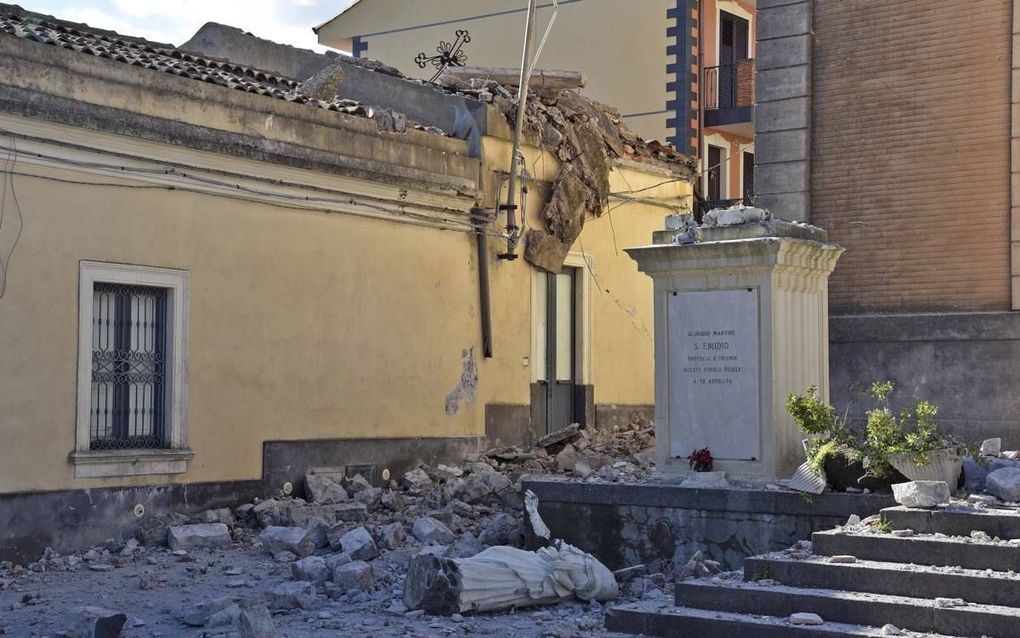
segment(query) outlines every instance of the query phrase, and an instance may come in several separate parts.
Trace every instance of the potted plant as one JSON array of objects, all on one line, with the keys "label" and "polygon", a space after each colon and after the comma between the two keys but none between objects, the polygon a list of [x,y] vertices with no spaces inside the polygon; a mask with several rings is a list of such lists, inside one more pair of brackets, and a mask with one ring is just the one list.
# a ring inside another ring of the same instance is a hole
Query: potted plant
[{"label": "potted plant", "polygon": [[913,409],[901,411],[898,416],[890,409],[888,399],[894,388],[893,382],[887,381],[883,383],[873,383],[871,393],[878,405],[866,414],[867,448],[871,465],[879,473],[899,472],[909,480],[929,480],[944,481],[955,491],[962,472],[962,458],[961,451],[967,447],[956,444],[951,437],[941,433],[935,420],[937,407],[926,401],[919,402]]},{"label": "potted plant", "polygon": [[911,480],[944,480],[954,489],[957,485],[962,467],[961,447],[940,431],[935,420],[938,408],[926,401],[919,402],[914,408],[895,413],[889,408],[889,396],[895,387],[891,381],[872,383],[870,393],[877,405],[867,411],[863,429],[853,427],[846,414],[839,415],[832,406],[820,400],[816,387],[810,387],[805,395],[790,395],[786,408],[800,428],[812,437],[807,450],[809,464],[816,470],[823,470],[831,488],[844,491],[849,487],[874,490],[888,489],[891,484]]}]

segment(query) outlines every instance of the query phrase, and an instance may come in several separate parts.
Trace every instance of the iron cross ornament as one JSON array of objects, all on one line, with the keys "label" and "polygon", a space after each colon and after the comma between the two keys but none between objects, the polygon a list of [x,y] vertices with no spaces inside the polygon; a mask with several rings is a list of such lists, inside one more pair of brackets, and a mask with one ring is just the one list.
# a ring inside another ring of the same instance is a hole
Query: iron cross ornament
[{"label": "iron cross ornament", "polygon": [[437,55],[428,56],[425,52],[420,52],[414,60],[420,69],[425,69],[430,64],[437,69],[436,73],[430,78],[429,82],[435,82],[449,66],[465,66],[467,59],[466,53],[461,50],[464,44],[469,43],[471,39],[468,30],[457,30],[455,34],[456,38],[453,42],[441,41],[436,48]]}]

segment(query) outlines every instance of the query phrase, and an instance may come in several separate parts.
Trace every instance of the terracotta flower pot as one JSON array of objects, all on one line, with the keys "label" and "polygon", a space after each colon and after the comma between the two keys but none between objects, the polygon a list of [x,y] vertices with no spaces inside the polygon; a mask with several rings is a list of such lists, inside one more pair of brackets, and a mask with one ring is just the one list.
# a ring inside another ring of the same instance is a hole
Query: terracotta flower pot
[{"label": "terracotta flower pot", "polygon": [[928,480],[946,482],[952,491],[956,490],[962,471],[963,460],[957,448],[946,448],[929,454],[928,464],[922,465],[917,464],[917,455],[909,453],[896,454],[889,457],[890,464],[910,481]]}]

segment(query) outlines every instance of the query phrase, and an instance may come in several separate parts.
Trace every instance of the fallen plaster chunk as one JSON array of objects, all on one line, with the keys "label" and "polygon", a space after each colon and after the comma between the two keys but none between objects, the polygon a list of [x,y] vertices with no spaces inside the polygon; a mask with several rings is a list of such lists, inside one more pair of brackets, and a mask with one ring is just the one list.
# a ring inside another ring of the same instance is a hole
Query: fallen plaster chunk
[{"label": "fallen plaster chunk", "polygon": [[943,481],[914,481],[892,485],[894,500],[905,507],[916,508],[933,508],[939,505],[947,505],[950,501],[950,490],[948,484]]},{"label": "fallen plaster chunk", "polygon": [[171,527],[168,531],[168,540],[171,550],[216,549],[230,548],[232,542],[228,526],[222,523],[213,523],[211,524],[200,524],[177,526]]},{"label": "fallen plaster chunk", "polygon": [[1006,502],[1016,502],[1020,501],[1020,468],[1014,467],[1004,467],[993,471],[988,474],[986,480],[986,491],[990,494]]},{"label": "fallen plaster chunk", "polygon": [[824,621],[818,614],[802,612],[798,612],[791,615],[788,619],[790,624],[797,625],[820,625],[824,624]]},{"label": "fallen plaster chunk", "polygon": [[116,638],[121,636],[121,631],[127,619],[126,614],[97,607],[77,607],[70,610],[70,624],[67,635],[73,638]]}]

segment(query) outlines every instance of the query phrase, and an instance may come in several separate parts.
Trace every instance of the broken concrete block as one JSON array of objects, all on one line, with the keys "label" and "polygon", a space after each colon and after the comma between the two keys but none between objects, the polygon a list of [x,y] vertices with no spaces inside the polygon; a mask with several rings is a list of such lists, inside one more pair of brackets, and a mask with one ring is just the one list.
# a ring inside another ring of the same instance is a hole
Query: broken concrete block
[{"label": "broken concrete block", "polygon": [[203,511],[200,515],[200,518],[207,523],[222,523],[231,526],[235,524],[234,514],[227,508],[220,508],[218,509],[212,509]]},{"label": "broken concrete block", "polygon": [[402,510],[406,507],[406,502],[403,496],[400,492],[390,490],[385,492],[381,497],[380,502],[381,506],[391,511],[397,512]]},{"label": "broken concrete block", "polygon": [[292,576],[295,580],[312,582],[317,585],[321,585],[328,581],[331,575],[331,571],[328,566],[324,558],[317,556],[308,556],[292,564]]},{"label": "broken concrete block", "polygon": [[231,547],[231,539],[228,527],[222,523],[213,523],[209,524],[201,524],[177,526],[171,527],[168,531],[168,538],[169,546],[173,550],[215,549]]},{"label": "broken concrete block", "polygon": [[235,623],[240,638],[278,638],[278,633],[270,615],[268,608],[263,605],[242,609]]},{"label": "broken concrete block", "polygon": [[329,555],[325,557],[326,564],[331,574],[334,572],[337,567],[351,563],[352,561],[351,557],[345,553],[340,552],[338,553]]},{"label": "broken concrete block", "polygon": [[364,527],[358,527],[344,534],[340,539],[340,544],[344,553],[349,555],[354,560],[370,560],[378,555],[378,549],[370,532]]},{"label": "broken concrete block", "polygon": [[914,481],[892,485],[894,500],[905,507],[918,508],[930,508],[949,503],[950,499],[950,490],[948,484],[943,481]]},{"label": "broken concrete block", "polygon": [[321,504],[346,501],[349,497],[347,491],[338,483],[332,479],[324,475],[309,474],[305,476],[305,492],[309,502]]},{"label": "broken concrete block", "polygon": [[422,517],[415,521],[412,528],[412,535],[420,542],[424,544],[440,544],[447,545],[455,541],[455,537],[451,530],[443,523],[431,517]]},{"label": "broken concrete block", "polygon": [[502,513],[493,518],[479,535],[479,542],[483,545],[489,546],[494,545],[512,545],[511,537],[517,530],[517,520],[511,515],[506,513]]},{"label": "broken concrete block", "polygon": [[435,474],[442,480],[448,480],[454,478],[462,477],[465,473],[461,468],[453,467],[443,464],[439,464],[435,469]]},{"label": "broken concrete block", "polygon": [[367,520],[368,516],[368,510],[365,504],[359,503],[352,503],[336,507],[334,511],[337,522],[363,522]]},{"label": "broken concrete block", "polygon": [[275,499],[269,499],[257,504],[251,510],[259,524],[264,527],[274,525],[278,525],[284,521],[284,515],[282,509],[279,504]]},{"label": "broken concrete block", "polygon": [[328,546],[328,531],[331,527],[320,519],[313,519],[301,527],[306,530],[308,539],[313,542],[316,548],[323,548]]},{"label": "broken concrete block", "polygon": [[314,537],[305,528],[297,527],[288,527],[270,526],[265,528],[259,536],[259,538],[267,552],[274,555],[281,552],[290,552],[299,557],[307,556],[313,554],[316,548]]},{"label": "broken concrete block", "polygon": [[404,474],[401,480],[401,484],[409,493],[416,494],[422,494],[433,488],[435,484],[425,471],[419,467]]},{"label": "broken concrete block", "polygon": [[205,626],[210,628],[215,627],[220,627],[228,625],[234,625],[241,612],[241,608],[235,602],[224,609],[213,614],[207,622]]},{"label": "broken concrete block", "polygon": [[987,439],[982,442],[980,450],[984,455],[996,457],[1000,456],[1001,452],[1001,446],[1002,442],[1001,438],[990,438],[992,439]]},{"label": "broken concrete block", "polygon": [[372,568],[370,564],[364,561],[354,561],[347,564],[338,566],[333,573],[333,582],[340,590],[346,592],[356,590],[366,590],[371,588],[374,584],[374,577]]},{"label": "broken concrete block", "polygon": [[76,607],[71,610],[69,616],[69,627],[66,634],[72,638],[119,638],[123,627],[127,619],[126,614],[97,607]]},{"label": "broken concrete block", "polygon": [[200,627],[205,626],[215,614],[226,609],[236,602],[232,597],[221,597],[185,607],[179,610],[176,615],[177,620],[184,624],[191,626]]},{"label": "broken concrete block", "polygon": [[352,477],[348,478],[344,477],[343,485],[351,495],[355,495],[366,489],[372,488],[371,483],[360,474],[356,474]]},{"label": "broken concrete block", "polygon": [[382,526],[378,531],[378,545],[385,549],[391,550],[396,549],[404,544],[406,539],[406,535],[403,524],[399,522],[395,522]]},{"label": "broken concrete block", "polygon": [[1006,502],[1020,502],[1020,468],[1012,467],[1005,467],[993,471],[989,473],[986,479],[986,491],[990,494]]},{"label": "broken concrete block", "polygon": [[289,581],[277,585],[272,591],[270,597],[272,609],[301,609],[308,610],[313,606],[316,592],[314,584],[307,581]]},{"label": "broken concrete block", "polygon": [[789,618],[789,623],[795,625],[819,625],[824,624],[824,621],[818,614],[802,612],[793,613]]},{"label": "broken concrete block", "polygon": [[579,457],[577,451],[573,445],[568,442],[563,448],[555,457],[556,467],[560,472],[564,472],[572,470],[578,461]]},{"label": "broken concrete block", "polygon": [[368,511],[374,511],[379,507],[383,494],[382,488],[374,487],[369,487],[358,492],[354,497],[357,502],[365,506]]}]

